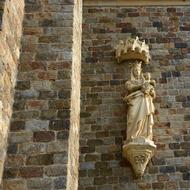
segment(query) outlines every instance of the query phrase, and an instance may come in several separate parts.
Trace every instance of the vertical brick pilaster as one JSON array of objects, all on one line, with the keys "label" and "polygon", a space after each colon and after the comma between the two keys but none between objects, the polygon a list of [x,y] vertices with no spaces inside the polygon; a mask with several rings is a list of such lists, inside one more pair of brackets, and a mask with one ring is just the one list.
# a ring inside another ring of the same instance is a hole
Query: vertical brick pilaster
[{"label": "vertical brick pilaster", "polygon": [[14,102],[14,107],[9,141],[8,154],[5,167],[4,180],[4,190],[8,189],[15,188],[15,181],[17,182],[19,190],[36,189],[56,190],[59,189],[77,189],[78,177],[78,146],[79,136],[80,88],[81,31],[82,13],[81,1],[74,0],[66,1],[68,0],[58,1],[54,0],[42,1],[26,1],[23,31],[21,63],[19,67],[18,77]]}]

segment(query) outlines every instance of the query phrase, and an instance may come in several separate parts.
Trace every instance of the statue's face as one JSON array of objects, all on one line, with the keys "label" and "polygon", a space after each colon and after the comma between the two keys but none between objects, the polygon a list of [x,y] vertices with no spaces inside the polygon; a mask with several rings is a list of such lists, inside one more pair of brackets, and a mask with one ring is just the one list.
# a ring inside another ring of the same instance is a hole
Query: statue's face
[{"label": "statue's face", "polygon": [[133,74],[135,78],[139,78],[141,74],[141,67],[137,66],[136,65],[133,69]]}]

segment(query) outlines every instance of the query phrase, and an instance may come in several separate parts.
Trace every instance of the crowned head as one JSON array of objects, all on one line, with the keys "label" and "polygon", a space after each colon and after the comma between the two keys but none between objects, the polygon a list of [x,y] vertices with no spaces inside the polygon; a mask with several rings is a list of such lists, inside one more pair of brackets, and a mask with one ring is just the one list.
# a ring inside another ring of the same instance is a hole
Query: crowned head
[{"label": "crowned head", "polygon": [[141,65],[142,63],[142,61],[135,61],[134,65],[133,63],[132,72],[133,75],[136,79],[140,79],[142,71]]}]

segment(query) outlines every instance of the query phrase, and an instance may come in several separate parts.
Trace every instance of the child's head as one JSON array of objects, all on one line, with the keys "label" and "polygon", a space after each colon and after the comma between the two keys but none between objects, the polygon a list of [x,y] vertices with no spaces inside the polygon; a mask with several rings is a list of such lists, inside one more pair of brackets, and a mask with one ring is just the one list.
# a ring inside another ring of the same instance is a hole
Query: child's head
[{"label": "child's head", "polygon": [[148,80],[152,79],[151,78],[151,74],[148,72],[147,72],[143,74],[145,79]]}]

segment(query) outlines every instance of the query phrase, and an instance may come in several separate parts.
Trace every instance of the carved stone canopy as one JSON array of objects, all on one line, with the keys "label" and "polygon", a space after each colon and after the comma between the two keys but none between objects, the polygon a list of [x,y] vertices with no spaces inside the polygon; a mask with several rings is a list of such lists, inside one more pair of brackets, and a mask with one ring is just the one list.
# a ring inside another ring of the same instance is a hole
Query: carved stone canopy
[{"label": "carved stone canopy", "polygon": [[125,60],[141,60],[143,63],[148,64],[150,60],[149,46],[145,44],[145,41],[140,41],[138,37],[135,38],[137,39],[130,38],[125,41],[120,40],[118,45],[116,47],[116,58],[118,63],[120,63],[124,61]]}]

